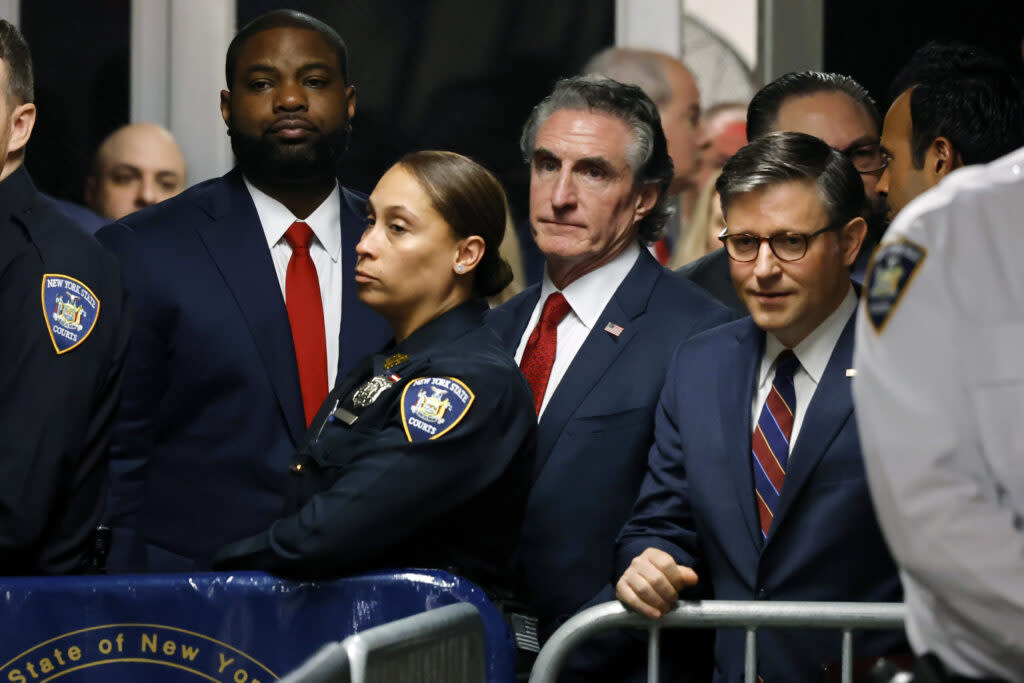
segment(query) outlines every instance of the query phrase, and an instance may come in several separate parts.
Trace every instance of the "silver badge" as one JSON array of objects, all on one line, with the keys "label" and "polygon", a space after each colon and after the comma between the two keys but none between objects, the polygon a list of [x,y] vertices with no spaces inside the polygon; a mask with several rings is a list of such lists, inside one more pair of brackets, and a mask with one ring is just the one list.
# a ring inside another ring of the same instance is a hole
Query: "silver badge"
[{"label": "silver badge", "polygon": [[373,377],[356,390],[352,399],[353,406],[357,408],[364,408],[370,405],[377,400],[382,393],[391,387],[395,380],[391,379],[391,377],[378,375]]}]

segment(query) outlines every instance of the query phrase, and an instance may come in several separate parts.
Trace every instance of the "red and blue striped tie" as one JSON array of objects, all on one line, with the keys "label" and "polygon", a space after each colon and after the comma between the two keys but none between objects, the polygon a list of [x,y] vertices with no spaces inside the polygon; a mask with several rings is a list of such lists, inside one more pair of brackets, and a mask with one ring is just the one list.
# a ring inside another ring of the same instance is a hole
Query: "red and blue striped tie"
[{"label": "red and blue striped tie", "polygon": [[752,439],[753,469],[757,504],[763,539],[767,536],[776,511],[786,473],[796,403],[793,375],[800,362],[791,350],[787,349],[779,354],[776,363],[776,371],[771,390],[760,414]]}]

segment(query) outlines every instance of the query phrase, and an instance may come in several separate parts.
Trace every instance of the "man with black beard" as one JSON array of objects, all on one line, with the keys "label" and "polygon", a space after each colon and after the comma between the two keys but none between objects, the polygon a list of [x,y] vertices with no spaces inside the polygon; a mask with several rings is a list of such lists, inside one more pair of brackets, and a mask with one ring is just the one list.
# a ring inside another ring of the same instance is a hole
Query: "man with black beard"
[{"label": "man with black beard", "polygon": [[379,349],[390,335],[386,323],[358,301],[353,283],[354,249],[365,224],[365,196],[338,185],[336,174],[355,109],[355,88],[348,83],[346,45],[332,28],[308,15],[284,10],[262,15],[243,28],[229,45],[220,105],[238,165],[225,176],[199,184],[172,199],[132,215],[98,232],[99,239],[118,255],[137,320],[111,454],[111,492],[106,519],[114,531],[107,568],[113,571],[187,571],[202,567],[218,547],[266,528],[283,511],[288,464],[330,387],[362,357]]}]

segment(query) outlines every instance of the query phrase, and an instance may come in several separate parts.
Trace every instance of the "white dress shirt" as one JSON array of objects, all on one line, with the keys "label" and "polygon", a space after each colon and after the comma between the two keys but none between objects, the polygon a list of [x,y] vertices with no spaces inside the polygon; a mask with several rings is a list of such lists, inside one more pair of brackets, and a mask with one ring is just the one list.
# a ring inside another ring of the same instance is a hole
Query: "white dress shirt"
[{"label": "white dress shirt", "polygon": [[[793,349],[799,364],[793,378],[796,401],[789,451],[792,455],[807,409],[831,357],[835,346],[843,330],[857,306],[857,300],[852,284],[843,301],[827,318]],[[752,406],[752,431],[756,429],[758,420],[771,389],[775,374],[777,357],[787,347],[771,333],[766,333],[765,347],[757,377],[757,383]]]},{"label": "white dress shirt", "polygon": [[[582,276],[565,287],[561,292],[572,309],[557,327],[557,341],[556,352],[538,419],[542,416],[547,404],[586,338],[595,325],[610,322],[622,325],[625,321],[600,321],[599,317],[616,291],[632,268],[640,254],[640,245],[636,242],[632,242],[610,262]],[[545,270],[540,290],[540,296],[524,332],[515,355],[516,362],[520,363],[529,338],[539,320],[545,302],[550,294],[558,291]]]},{"label": "white dress shirt", "polygon": [[299,219],[283,204],[258,189],[246,178],[245,183],[253,201],[267,240],[282,294],[286,299],[286,273],[292,250],[284,236],[288,229],[295,221],[301,220],[310,226],[314,235],[310,248],[310,254],[316,268],[324,314],[328,380],[328,388],[335,386],[339,355],[339,338],[342,315],[342,279],[340,216],[341,209],[340,190],[338,186],[306,219]]}]

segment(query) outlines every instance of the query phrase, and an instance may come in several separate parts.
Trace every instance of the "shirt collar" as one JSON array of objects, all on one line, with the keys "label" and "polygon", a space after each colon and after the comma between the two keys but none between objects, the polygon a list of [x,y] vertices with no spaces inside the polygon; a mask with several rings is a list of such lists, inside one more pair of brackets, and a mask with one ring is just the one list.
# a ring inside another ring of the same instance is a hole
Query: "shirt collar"
[{"label": "shirt collar", "polygon": [[[606,264],[578,278],[561,290],[573,312],[588,329],[592,329],[613,295],[632,268],[640,254],[639,242],[631,241],[623,251]],[[550,279],[545,268],[540,294],[542,305],[550,294],[559,291]]]},{"label": "shirt collar", "polygon": [[[306,218],[301,220],[310,226],[317,241],[321,244],[332,260],[336,262],[340,259],[341,241],[339,228],[341,207],[340,190],[336,183],[335,188],[321,204]],[[281,241],[289,227],[299,219],[286,207],[280,202],[257,188],[243,175],[245,184],[251,196],[266,237],[268,246],[272,248]]]},{"label": "shirt collar", "polygon": [[[857,306],[857,299],[852,284],[846,295],[840,304],[827,318],[793,349],[801,367],[814,382],[815,386],[819,383],[837,342],[844,328]],[[779,353],[787,347],[772,334],[767,332],[764,352],[761,362],[758,383],[759,388],[773,380],[775,361]]]}]

